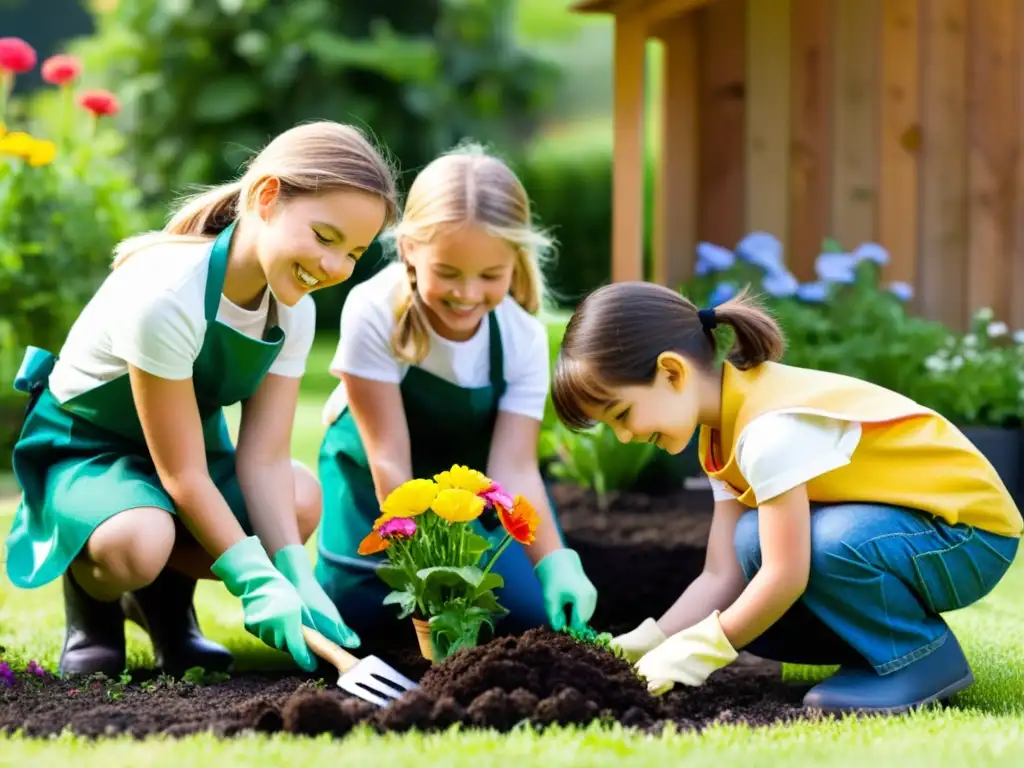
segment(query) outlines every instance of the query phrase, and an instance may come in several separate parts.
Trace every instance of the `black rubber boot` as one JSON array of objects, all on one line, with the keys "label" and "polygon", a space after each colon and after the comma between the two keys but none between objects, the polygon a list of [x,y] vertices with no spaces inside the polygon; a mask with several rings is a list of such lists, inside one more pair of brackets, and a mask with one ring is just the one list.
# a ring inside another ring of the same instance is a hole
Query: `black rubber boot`
[{"label": "black rubber boot", "polygon": [[201,667],[210,672],[226,672],[231,670],[234,658],[226,648],[204,637],[201,633],[193,603],[196,581],[166,567],[153,583],[139,590],[125,593],[120,600],[126,617],[137,624],[148,633],[152,642],[156,666],[168,674],[179,676],[192,667]]},{"label": "black rubber boot", "polygon": [[90,597],[74,579],[70,567],[63,575],[63,587],[66,621],[65,639],[58,668],[61,674],[92,674],[100,672],[110,677],[116,677],[125,669],[126,661],[124,626],[125,617],[118,601],[103,602]]}]

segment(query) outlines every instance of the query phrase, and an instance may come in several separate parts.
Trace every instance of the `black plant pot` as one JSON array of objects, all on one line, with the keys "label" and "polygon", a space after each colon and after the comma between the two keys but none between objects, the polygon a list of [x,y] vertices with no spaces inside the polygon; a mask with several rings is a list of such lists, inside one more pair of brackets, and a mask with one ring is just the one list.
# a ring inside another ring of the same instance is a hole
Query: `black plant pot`
[{"label": "black plant pot", "polygon": [[1024,504],[1024,430],[998,427],[965,427],[961,430],[994,467],[1010,494],[1018,505]]}]

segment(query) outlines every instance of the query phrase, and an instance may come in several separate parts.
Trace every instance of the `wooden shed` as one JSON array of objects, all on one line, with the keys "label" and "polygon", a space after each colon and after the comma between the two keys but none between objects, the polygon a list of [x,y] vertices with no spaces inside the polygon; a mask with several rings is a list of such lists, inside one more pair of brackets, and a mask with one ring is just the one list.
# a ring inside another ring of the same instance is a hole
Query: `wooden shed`
[{"label": "wooden shed", "polygon": [[887,246],[893,259],[885,278],[913,283],[917,311],[963,329],[972,311],[988,305],[1014,328],[1024,328],[1024,179],[1021,150],[1024,133],[1024,3],[1020,0],[581,0],[572,6],[579,12],[613,14],[615,19],[613,280],[643,278],[645,43],[654,38],[663,44],[660,143],[654,212],[654,280],[673,285],[691,274],[695,242],[705,240],[732,248],[746,232],[768,230],[785,242],[789,266],[801,280],[814,279],[814,261],[826,236],[850,248],[870,239]]}]

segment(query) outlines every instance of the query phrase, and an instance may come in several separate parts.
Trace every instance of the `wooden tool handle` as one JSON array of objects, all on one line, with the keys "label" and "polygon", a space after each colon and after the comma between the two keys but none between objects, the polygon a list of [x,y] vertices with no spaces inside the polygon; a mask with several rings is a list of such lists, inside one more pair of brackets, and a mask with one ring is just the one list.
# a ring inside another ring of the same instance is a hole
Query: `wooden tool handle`
[{"label": "wooden tool handle", "polygon": [[361,660],[336,644],[314,629],[303,626],[303,633],[304,639],[311,650],[319,656],[333,664],[341,673],[347,673]]}]

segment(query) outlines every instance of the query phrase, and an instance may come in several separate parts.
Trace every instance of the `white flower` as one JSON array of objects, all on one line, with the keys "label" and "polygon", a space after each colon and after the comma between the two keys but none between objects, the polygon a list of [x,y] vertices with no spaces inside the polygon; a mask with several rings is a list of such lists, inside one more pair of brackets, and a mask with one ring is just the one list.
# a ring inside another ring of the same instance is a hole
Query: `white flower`
[{"label": "white flower", "polygon": [[978,337],[974,334],[966,334],[963,339],[963,343],[965,347],[970,348],[976,347],[978,344]]},{"label": "white flower", "polygon": [[951,368],[955,371],[958,370],[963,366],[964,360],[960,355],[956,355],[951,359],[950,364]]},{"label": "white flower", "polygon": [[933,354],[925,360],[925,365],[928,370],[934,373],[944,373],[948,368],[948,363],[942,356]]},{"label": "white flower", "polygon": [[1013,333],[1013,339],[1016,344],[1024,345],[1024,330],[1018,330]]},{"label": "white flower", "polygon": [[989,322],[993,319],[994,315],[993,310],[989,307],[985,307],[978,310],[975,316],[980,322]]},{"label": "white flower", "polygon": [[990,322],[987,328],[987,333],[990,338],[994,338],[1003,336],[1007,334],[1009,329],[1006,323],[1001,321]]}]

